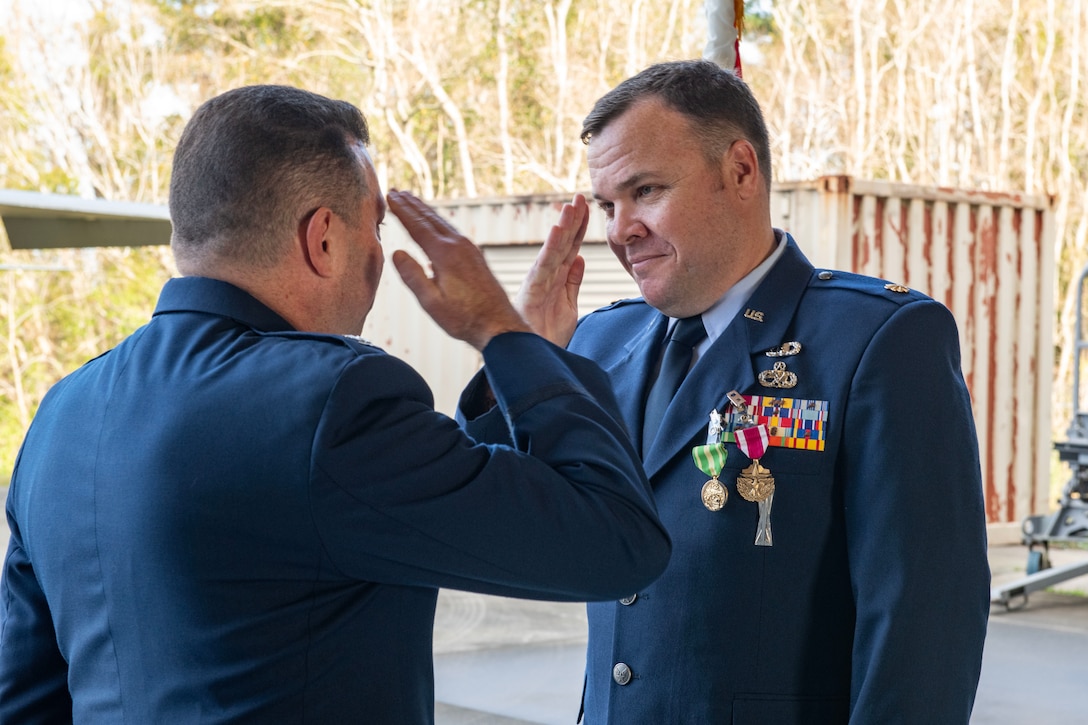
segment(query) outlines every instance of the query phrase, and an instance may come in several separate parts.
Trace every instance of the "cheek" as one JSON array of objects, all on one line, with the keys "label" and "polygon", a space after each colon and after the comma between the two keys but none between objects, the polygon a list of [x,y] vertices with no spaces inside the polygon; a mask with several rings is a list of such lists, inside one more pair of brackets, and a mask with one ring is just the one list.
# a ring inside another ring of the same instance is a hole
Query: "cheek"
[{"label": "cheek", "polygon": [[381,245],[380,240],[375,237],[369,237],[364,240],[362,244],[357,248],[359,256],[358,260],[360,269],[367,279],[376,278],[380,276],[384,260],[383,255],[383,249]]},{"label": "cheek", "polygon": [[368,311],[373,307],[377,294],[383,270],[384,258],[379,247],[377,253],[372,255],[362,270],[363,277],[360,281],[358,288],[362,295],[362,302]]},{"label": "cheek", "polygon": [[384,265],[384,256],[382,247],[379,245],[374,246],[372,253],[372,259],[371,266],[373,270],[372,273],[375,283],[381,276]]},{"label": "cheek", "polygon": [[614,244],[609,236],[608,246],[625,270],[627,270],[630,274],[631,268],[626,259],[626,255],[623,246]]}]

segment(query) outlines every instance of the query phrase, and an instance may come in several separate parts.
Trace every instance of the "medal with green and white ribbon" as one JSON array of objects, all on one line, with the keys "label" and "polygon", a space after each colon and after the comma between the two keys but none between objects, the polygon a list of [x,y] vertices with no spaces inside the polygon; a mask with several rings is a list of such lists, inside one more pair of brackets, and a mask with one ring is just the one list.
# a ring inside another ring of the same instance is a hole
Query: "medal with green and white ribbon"
[{"label": "medal with green and white ribbon", "polygon": [[722,431],[720,414],[715,410],[710,413],[710,422],[708,430],[707,444],[693,448],[692,453],[693,459],[696,465],[702,472],[711,477],[703,486],[701,492],[702,501],[705,507],[712,512],[721,510],[728,499],[728,491],[717,478],[724,466],[727,456],[726,448],[720,441]]}]

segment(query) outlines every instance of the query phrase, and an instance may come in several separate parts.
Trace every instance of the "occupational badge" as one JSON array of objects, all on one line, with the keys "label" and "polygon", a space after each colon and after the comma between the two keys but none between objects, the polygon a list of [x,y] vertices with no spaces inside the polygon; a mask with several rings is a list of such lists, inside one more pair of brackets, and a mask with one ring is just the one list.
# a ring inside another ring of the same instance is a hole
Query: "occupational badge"
[{"label": "occupational badge", "polygon": [[765,356],[774,358],[779,357],[786,357],[796,355],[800,353],[802,349],[801,343],[797,341],[790,341],[782,344],[775,348],[765,351]]},{"label": "occupational badge", "polygon": [[780,361],[776,361],[773,365],[772,369],[760,372],[758,379],[762,386],[772,388],[783,388],[787,389],[795,387],[797,383],[797,378],[796,374],[787,370],[785,362]]}]

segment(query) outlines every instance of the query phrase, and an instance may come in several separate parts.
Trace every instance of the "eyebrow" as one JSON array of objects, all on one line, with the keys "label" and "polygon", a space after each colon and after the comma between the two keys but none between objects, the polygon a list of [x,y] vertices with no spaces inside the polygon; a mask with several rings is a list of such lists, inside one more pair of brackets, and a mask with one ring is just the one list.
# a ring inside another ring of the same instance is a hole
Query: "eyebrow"
[{"label": "eyebrow", "polygon": [[[622,181],[616,186],[616,190],[621,193],[626,191],[631,188],[641,186],[644,182],[646,178],[652,176],[652,172],[641,171],[633,174]],[[593,198],[599,201],[604,200],[600,194],[593,192]]]}]

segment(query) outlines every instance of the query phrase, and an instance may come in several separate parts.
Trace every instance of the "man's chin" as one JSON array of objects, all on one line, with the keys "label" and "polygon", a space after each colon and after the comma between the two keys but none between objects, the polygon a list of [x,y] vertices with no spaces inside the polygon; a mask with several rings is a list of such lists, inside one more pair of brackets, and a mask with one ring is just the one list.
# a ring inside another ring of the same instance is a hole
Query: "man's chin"
[{"label": "man's chin", "polygon": [[648,285],[640,286],[640,291],[645,301],[652,307],[670,317],[677,317],[670,310],[674,309],[673,302],[654,288]]},{"label": "man's chin", "polygon": [[698,302],[694,300],[685,300],[663,294],[660,289],[646,287],[640,287],[643,299],[652,307],[668,317],[680,319],[700,314],[706,309],[698,309]]}]

